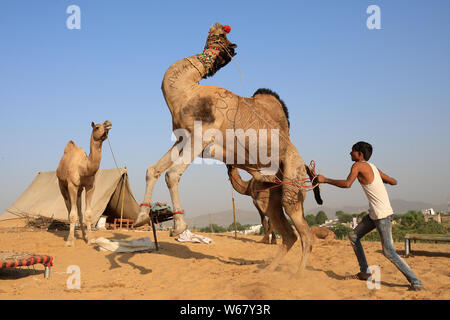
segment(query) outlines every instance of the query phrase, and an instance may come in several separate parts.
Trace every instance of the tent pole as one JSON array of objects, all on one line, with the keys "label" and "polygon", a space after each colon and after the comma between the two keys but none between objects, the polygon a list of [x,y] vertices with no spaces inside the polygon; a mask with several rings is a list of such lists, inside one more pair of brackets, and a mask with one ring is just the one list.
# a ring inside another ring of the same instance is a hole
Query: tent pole
[{"label": "tent pole", "polygon": [[121,212],[120,229],[122,229],[123,210],[124,202],[124,191],[126,175],[125,174],[122,178],[122,195]]},{"label": "tent pole", "polygon": [[234,195],[232,195],[232,199],[233,211],[234,224],[235,230],[235,239],[237,239],[237,230],[236,219],[236,215],[235,202]]}]

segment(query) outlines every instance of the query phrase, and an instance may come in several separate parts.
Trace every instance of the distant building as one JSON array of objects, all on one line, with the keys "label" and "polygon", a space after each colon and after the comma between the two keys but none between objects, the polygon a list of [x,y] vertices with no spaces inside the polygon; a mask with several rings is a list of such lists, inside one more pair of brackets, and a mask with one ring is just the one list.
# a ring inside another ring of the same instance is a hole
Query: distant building
[{"label": "distant building", "polygon": [[423,215],[434,215],[436,214],[433,208],[429,208],[429,209],[422,210]]},{"label": "distant building", "polygon": [[257,234],[259,233],[261,228],[262,228],[262,224],[258,224],[260,225],[253,225],[249,227],[249,229],[244,230],[244,232],[243,233],[247,235],[250,234]]},{"label": "distant building", "polygon": [[330,220],[326,220],[325,223],[320,225],[320,227],[327,227],[338,223],[339,219],[334,219]]},{"label": "distant building", "polygon": [[436,213],[433,208],[428,209],[422,210],[422,212],[426,223],[427,222],[433,220],[439,223],[442,223],[441,214],[440,212]]}]

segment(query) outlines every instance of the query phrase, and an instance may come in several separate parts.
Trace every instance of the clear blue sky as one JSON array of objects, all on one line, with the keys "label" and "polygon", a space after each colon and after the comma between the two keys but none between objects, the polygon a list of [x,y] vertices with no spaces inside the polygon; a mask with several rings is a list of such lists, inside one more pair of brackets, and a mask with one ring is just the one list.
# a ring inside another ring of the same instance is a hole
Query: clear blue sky
[{"label": "clear blue sky", "polygon": [[[271,88],[279,94],[289,108],[292,139],[307,163],[314,158],[323,175],[333,178],[346,178],[352,163],[348,154],[352,145],[359,140],[366,140],[374,146],[372,162],[399,181],[399,185],[388,189],[391,199],[422,201],[440,204],[450,201],[450,147],[450,1],[444,1],[199,1],[92,1],[82,0],[34,1],[4,0],[0,6],[0,213],[9,207],[31,183],[37,171],[52,171],[56,169],[66,143],[71,139],[88,152],[91,122],[111,121],[110,141],[119,165],[128,167],[132,189],[138,202],[143,200],[146,168],[158,160],[171,146],[171,118],[160,89],[164,72],[175,61],[201,52],[210,26],[216,22],[231,25],[230,40],[238,44],[236,59],[245,80],[245,95],[249,96],[260,87]],[[181,203],[189,216],[231,208],[231,191],[224,166],[192,165],[180,182]],[[364,205],[366,199],[357,182],[349,191],[324,185],[322,195],[327,206]],[[242,81],[236,66],[232,62],[213,77],[201,83],[219,85],[242,95]],[[81,30],[70,30],[66,27],[67,7],[73,3],[81,8]],[[368,30],[366,7],[376,3],[381,9],[381,30]],[[154,191],[154,201],[171,200],[162,177]],[[108,144],[104,144],[101,168],[115,168]],[[238,209],[252,208],[251,200],[238,196]],[[315,207],[310,194],[305,206]]]}]

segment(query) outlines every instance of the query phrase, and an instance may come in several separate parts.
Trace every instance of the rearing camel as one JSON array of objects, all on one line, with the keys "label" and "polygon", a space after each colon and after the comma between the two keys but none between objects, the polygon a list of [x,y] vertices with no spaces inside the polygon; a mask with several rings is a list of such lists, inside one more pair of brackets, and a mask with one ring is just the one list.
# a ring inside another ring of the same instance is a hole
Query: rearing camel
[{"label": "rearing camel", "polygon": [[[70,229],[68,238],[66,242],[66,246],[74,246],[74,239],[75,223],[78,215],[80,226],[82,230],[83,237],[88,244],[91,244],[91,202],[94,189],[95,175],[100,166],[103,141],[107,139],[108,133],[112,126],[111,122],[107,120],[102,124],[97,124],[91,123],[92,131],[90,143],[90,153],[88,157],[83,149],[75,145],[74,141],[69,141],[64,149],[64,153],[58,165],[56,172],[61,193],[64,199],[69,215]],[[84,187],[86,191],[86,210],[84,214],[84,220],[81,205],[81,195]],[[87,226],[87,236],[86,232],[84,224]]]},{"label": "rearing camel", "polygon": [[[163,95],[172,116],[172,127],[174,132],[185,132],[185,136],[180,135],[178,140],[160,160],[148,168],[146,174],[146,190],[140,213],[135,223],[136,227],[149,222],[149,213],[154,185],[162,173],[167,170],[165,177],[172,201],[174,213],[173,237],[181,233],[187,228],[178,192],[180,177],[197,156],[210,157],[246,171],[256,180],[276,183],[280,185],[270,190],[270,205],[266,212],[274,226],[281,234],[282,240],[281,250],[269,266],[269,270],[274,270],[282,258],[294,244],[297,238],[284,215],[283,210],[291,219],[300,236],[303,250],[300,262],[299,274],[303,271],[312,248],[312,235],[303,213],[303,204],[307,191],[300,187],[298,181],[307,181],[307,172],[304,162],[296,148],[290,140],[287,110],[278,95],[269,90],[259,90],[250,98],[239,96],[226,89],[216,86],[203,86],[198,83],[203,79],[212,75],[230,62],[237,46],[226,39],[230,28],[217,23],[210,28],[203,52],[197,55],[181,59],[170,66],[164,76],[162,84]],[[201,129],[195,126],[201,121]]]}]

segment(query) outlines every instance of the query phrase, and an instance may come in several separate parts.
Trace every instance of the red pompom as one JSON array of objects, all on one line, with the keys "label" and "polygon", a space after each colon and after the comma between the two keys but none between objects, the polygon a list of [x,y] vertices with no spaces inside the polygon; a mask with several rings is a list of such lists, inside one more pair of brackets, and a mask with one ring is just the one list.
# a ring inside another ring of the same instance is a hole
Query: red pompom
[{"label": "red pompom", "polygon": [[225,25],[223,28],[226,33],[229,33],[231,31],[231,27],[229,25]]}]

